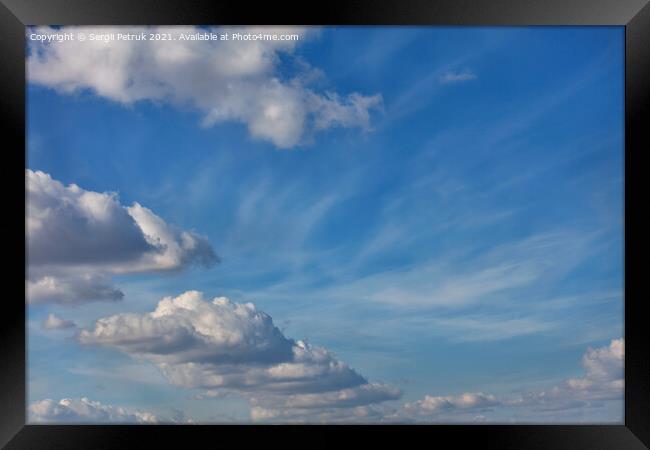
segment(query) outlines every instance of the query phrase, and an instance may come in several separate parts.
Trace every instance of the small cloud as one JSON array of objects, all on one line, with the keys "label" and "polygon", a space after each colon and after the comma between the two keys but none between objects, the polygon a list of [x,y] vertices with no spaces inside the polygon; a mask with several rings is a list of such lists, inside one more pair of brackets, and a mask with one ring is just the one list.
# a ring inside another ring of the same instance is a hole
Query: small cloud
[{"label": "small cloud", "polygon": [[219,398],[223,398],[228,397],[231,393],[227,391],[223,390],[207,390],[199,394],[194,395],[192,398],[196,400],[214,399]]},{"label": "small cloud", "polygon": [[445,84],[463,82],[477,79],[477,75],[469,70],[465,70],[461,71],[448,71],[442,74],[438,79],[441,84]]},{"label": "small cloud", "polygon": [[436,397],[427,395],[421,400],[411,403],[407,403],[403,406],[405,410],[418,415],[427,415],[436,414],[444,412],[463,411],[481,411],[499,405],[501,402],[492,395],[480,393],[464,393],[459,396],[447,396],[443,397],[439,396]]},{"label": "small cloud", "polygon": [[64,398],[57,402],[51,399],[46,399],[29,404],[28,410],[29,422],[34,423],[102,423],[106,422],[115,423],[131,423],[148,424],[160,422],[159,418],[150,412],[131,409],[119,406],[107,405],[84,397],[76,399]]},{"label": "small cloud", "polygon": [[53,330],[59,330],[73,328],[77,325],[72,321],[63,319],[59,317],[52,313],[50,313],[47,318],[43,321],[42,326],[44,329]]}]

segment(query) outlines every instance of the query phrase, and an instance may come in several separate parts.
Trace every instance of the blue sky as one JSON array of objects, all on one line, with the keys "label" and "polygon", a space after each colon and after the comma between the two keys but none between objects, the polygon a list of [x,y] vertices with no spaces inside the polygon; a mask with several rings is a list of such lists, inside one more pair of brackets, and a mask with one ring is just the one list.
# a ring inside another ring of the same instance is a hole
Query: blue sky
[{"label": "blue sky", "polygon": [[[316,95],[336,92],[343,106],[349,93],[381,97],[381,104],[367,108],[368,124],[305,128],[301,141],[282,149],[275,137],[259,137],[245,117],[202,124],[205,114],[196,104],[157,99],[117,100],[82,77],[72,92],[59,80],[33,75],[28,86],[27,168],[46,173],[66,186],[73,183],[89,192],[117,192],[121,205],[141,204],[169,223],[207,238],[221,261],[207,268],[113,274],[112,281],[125,296],[118,302],[35,303],[29,307],[29,401],[78,397],[202,421],[249,421],[247,395],[236,391],[215,399],[195,400],[196,390],[173,387],[152,363],[114,349],[79,344],[76,331],[43,329],[42,322],[51,313],[75,323],[77,329],[91,329],[96,319],[127,312],[142,314],[153,310],[161,298],[197,289],[210,298],[224,296],[235,302],[250,302],[270,316],[285,336],[327,348],[365,378],[400,388],[402,396],[386,403],[395,407],[426,397],[480,392],[502,397],[556,386],[586,373],[580,362],[588,348],[603,348],[623,336],[623,268],[624,30],[620,27],[465,28],[461,27],[326,27],[310,34],[289,51],[278,51],[271,74],[286,85],[299,75]],[[619,398],[585,408],[559,408],[548,414],[529,406],[515,411],[498,405],[479,412],[490,421],[621,421],[622,391]]]}]

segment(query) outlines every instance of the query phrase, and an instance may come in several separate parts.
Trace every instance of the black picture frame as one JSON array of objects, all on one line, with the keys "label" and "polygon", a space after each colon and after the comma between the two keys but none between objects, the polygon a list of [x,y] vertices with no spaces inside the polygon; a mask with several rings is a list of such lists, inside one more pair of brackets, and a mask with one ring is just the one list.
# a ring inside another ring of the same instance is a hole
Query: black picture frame
[{"label": "black picture frame", "polygon": [[[650,125],[650,3],[646,0],[409,0],[356,0],[294,4],[203,1],[184,2],[169,0],[0,0],[0,111],[3,129],[5,203],[13,209],[2,222],[9,251],[5,259],[9,269],[17,273],[6,278],[6,283],[17,289],[4,299],[0,338],[2,353],[0,372],[0,444],[9,449],[125,448],[154,446],[185,448],[200,439],[212,446],[226,445],[225,437],[237,439],[237,446],[252,446],[255,441],[281,439],[281,445],[304,448],[341,445],[340,431],[359,433],[363,438],[401,445],[419,441],[437,446],[444,441],[457,445],[473,444],[482,447],[509,449],[568,448],[575,449],[629,449],[650,447],[650,373],[647,318],[642,314],[644,304],[641,257],[646,249],[639,239],[644,209],[641,196],[644,165],[641,158],[650,145],[645,128]],[[76,25],[273,24],[353,25],[620,25],[625,27],[625,311],[625,425],[521,425],[323,426],[192,426],[26,425],[25,346],[25,315],[19,261],[25,261],[25,248],[20,237],[24,230],[24,197],[20,193],[20,186],[24,187],[25,141],[25,26],[40,24]]]}]

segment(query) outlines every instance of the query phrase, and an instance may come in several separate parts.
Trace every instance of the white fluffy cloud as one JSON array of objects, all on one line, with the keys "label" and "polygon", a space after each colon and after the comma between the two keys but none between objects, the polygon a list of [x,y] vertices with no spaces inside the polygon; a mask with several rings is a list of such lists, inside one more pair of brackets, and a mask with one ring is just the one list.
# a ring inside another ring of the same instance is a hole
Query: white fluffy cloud
[{"label": "white fluffy cloud", "polygon": [[59,317],[52,313],[51,312],[43,322],[42,325],[44,329],[59,330],[73,328],[76,326],[74,322],[70,320],[63,319]]},{"label": "white fluffy cloud", "polygon": [[[601,381],[607,382],[623,380],[624,376],[623,368],[624,356],[624,340],[622,339],[612,340],[609,346],[597,349],[589,349],[582,358],[582,363],[587,372],[586,377],[582,380],[587,379],[594,383]],[[580,384],[579,379],[575,380],[569,380],[569,384],[577,388]]]},{"label": "white fluffy cloud", "polygon": [[99,402],[90,400],[86,396],[78,399],[64,398],[57,402],[51,399],[36,401],[28,406],[28,422],[33,423],[129,423],[154,424],[159,422],[159,418],[152,413],[118,406],[104,405]]},{"label": "white fluffy cloud", "polygon": [[[30,55],[28,59],[28,76],[30,82],[50,87],[62,93],[73,93],[87,89],[101,96],[127,105],[143,100],[168,103],[184,107],[189,106],[203,112],[205,125],[227,121],[237,121],[246,125],[252,137],[269,141],[279,148],[290,148],[303,142],[314,132],[338,126],[368,129],[370,125],[370,111],[381,106],[381,95],[364,96],[356,92],[345,96],[333,92],[319,93],[308,87],[311,71],[301,60],[295,64],[298,73],[289,77],[281,68],[282,59],[292,55],[298,43],[316,32],[314,28],[279,27],[202,29],[197,27],[66,27],[65,31],[45,27],[36,27],[27,32],[48,36],[64,31],[81,32],[87,36],[126,33],[150,33],[171,34],[176,40],[153,41],[97,40],[52,42],[30,41]],[[180,36],[206,32],[223,33],[258,33],[283,35],[296,34],[300,40],[198,41],[182,40]]]},{"label": "white fluffy cloud", "polygon": [[88,344],[98,344],[115,347],[127,353],[148,359],[156,363],[177,365],[187,363],[213,363],[221,365],[243,363],[270,363],[286,361],[292,356],[292,343],[276,328],[268,315],[255,309],[253,305],[234,303],[225,298],[217,298],[208,303],[200,292],[190,291],[174,298],[170,297],[162,299],[153,312],[145,314],[120,314],[97,320],[92,330],[83,330],[80,335],[80,342]]},{"label": "white fluffy cloud", "polygon": [[34,303],[47,302],[69,304],[95,300],[120,300],[124,294],[112,285],[109,275],[150,271],[179,270],[193,265],[210,266],[218,260],[207,239],[195,233],[181,230],[166,223],[150,210],[136,203],[129,207],[121,205],[115,193],[102,193],[85,190],[73,184],[66,187],[46,173],[26,169],[27,200],[26,211],[28,266],[27,292],[29,301]]},{"label": "white fluffy cloud", "polygon": [[583,356],[582,363],[586,373],[584,377],[568,379],[559,386],[554,386],[549,389],[527,392],[516,398],[508,401],[509,406],[523,406],[542,411],[549,411],[588,407],[594,405],[598,405],[607,400],[622,400],[624,392],[624,338],[612,340],[608,346],[596,349],[589,348]]},{"label": "white fluffy cloud", "polygon": [[77,337],[82,344],[103,346],[116,348],[134,357],[147,360],[155,364],[172,384],[180,387],[210,390],[220,389],[238,392],[248,397],[255,410],[253,417],[277,415],[276,410],[288,411],[311,409],[351,408],[399,398],[402,394],[399,390],[383,384],[371,383],[326,349],[286,338],[274,324],[270,316],[258,310],[251,304],[239,304],[222,297],[207,301],[201,292],[189,291],[173,298],[169,297],[162,299],[153,312],[144,314],[119,314],[97,320],[92,329],[82,330]]}]

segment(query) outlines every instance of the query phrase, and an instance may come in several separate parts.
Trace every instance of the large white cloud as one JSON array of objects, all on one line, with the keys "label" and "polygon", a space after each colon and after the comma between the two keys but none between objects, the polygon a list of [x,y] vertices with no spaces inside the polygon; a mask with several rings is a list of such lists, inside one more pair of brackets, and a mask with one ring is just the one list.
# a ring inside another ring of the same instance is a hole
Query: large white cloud
[{"label": "large white cloud", "polygon": [[207,239],[193,232],[185,231],[168,224],[150,210],[136,203],[129,207],[121,205],[115,193],[102,193],[85,190],[74,184],[66,186],[45,173],[26,169],[26,187],[27,191],[26,216],[28,263],[27,293],[30,302],[52,302],[68,304],[94,300],[120,300],[124,294],[112,285],[110,275],[150,271],[179,270],[193,265],[210,266],[218,260]]},{"label": "large white cloud", "polygon": [[231,302],[225,298],[217,298],[208,303],[200,292],[189,291],[175,298],[169,297],[162,299],[153,312],[145,314],[120,314],[97,320],[92,330],[83,330],[80,335],[81,342],[115,347],[127,353],[148,359],[156,363],[177,365],[185,363],[213,363],[221,365],[242,363],[271,363],[285,361],[292,357],[292,344],[274,325],[270,316],[256,310],[252,304],[240,304]]},{"label": "large white cloud", "polygon": [[155,364],[172,385],[211,391],[219,389],[241,393],[257,408],[252,416],[274,415],[276,411],[311,409],[350,408],[399,398],[402,392],[392,387],[378,383],[370,383],[353,369],[339,360],[329,350],[285,337],[266,313],[257,310],[252,304],[234,303],[222,297],[207,301],[201,292],[189,291],[173,298],[169,297],[162,299],[154,311],[146,314],[119,314],[97,320],[92,329],[81,330],[77,338],[85,345],[98,345],[116,348],[136,358],[147,360]]},{"label": "large white cloud", "polygon": [[28,422],[33,423],[130,423],[153,424],[160,422],[158,417],[150,412],[117,406],[104,405],[97,401],[90,400],[85,397],[76,399],[68,398],[61,399],[57,402],[51,399],[38,400],[28,406]]},{"label": "large white cloud", "polygon": [[181,35],[207,32],[199,27],[67,27],[60,31],[47,27],[38,27],[28,30],[28,36],[34,33],[47,36],[63,32],[84,32],[86,36],[144,32],[170,35],[177,39],[160,41],[111,40],[106,42],[70,40],[61,42],[30,41],[30,55],[28,59],[28,77],[30,82],[51,87],[62,93],[73,93],[87,89],[105,98],[128,105],[141,100],[148,100],[195,108],[203,113],[206,126],[216,122],[233,121],[245,123],[252,137],[269,141],[281,148],[289,148],[309,140],[311,133],[337,126],[370,128],[370,110],[381,107],[381,95],[365,96],[355,92],[345,96],[332,92],[319,93],[308,87],[313,71],[302,60],[291,58],[296,74],[281,69],[281,61],[293,53],[298,43],[316,32],[314,28],[284,28],[274,27],[209,29],[219,33],[258,33],[282,35],[297,34],[300,40],[198,41],[180,40]]}]

